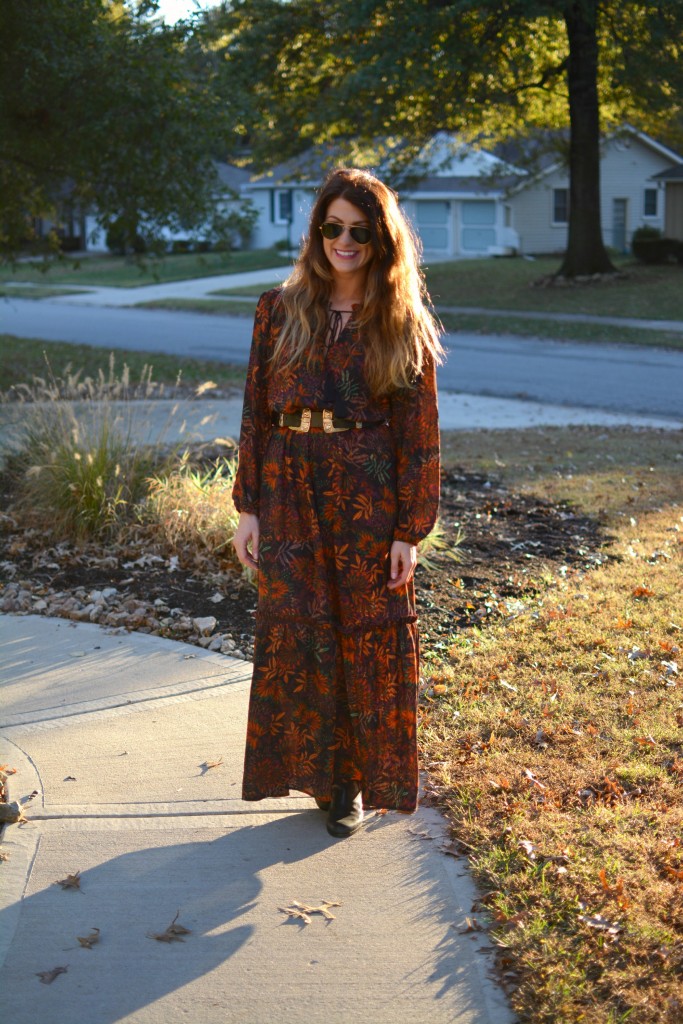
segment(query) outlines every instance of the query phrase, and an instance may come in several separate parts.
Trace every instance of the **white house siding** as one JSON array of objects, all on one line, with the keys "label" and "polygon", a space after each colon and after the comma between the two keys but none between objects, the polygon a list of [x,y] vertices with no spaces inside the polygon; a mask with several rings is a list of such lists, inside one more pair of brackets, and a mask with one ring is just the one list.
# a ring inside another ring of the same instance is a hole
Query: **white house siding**
[{"label": "white house siding", "polygon": [[[278,242],[290,242],[293,247],[297,247],[306,233],[313,199],[313,190],[287,185],[278,185],[271,188],[247,188],[246,193],[252,201],[259,214],[252,237],[251,248],[269,248]],[[291,202],[292,220],[290,225],[277,216],[278,193],[291,190],[292,196]]]},{"label": "white house siding", "polygon": [[[633,231],[645,224],[662,230],[664,225],[665,193],[663,188],[650,180],[651,176],[671,166],[672,158],[640,140],[636,134],[629,134],[608,140],[603,144],[601,163],[601,221],[605,245],[619,249],[629,249]],[[513,224],[519,234],[521,251],[527,253],[559,253],[565,251],[567,240],[567,225],[553,223],[553,195],[555,189],[569,188],[568,169],[561,167],[550,171],[532,184],[510,196],[509,203],[512,208]],[[646,216],[644,207],[645,189],[657,188],[657,216]],[[620,238],[617,222],[619,211],[624,215],[624,235]]]}]

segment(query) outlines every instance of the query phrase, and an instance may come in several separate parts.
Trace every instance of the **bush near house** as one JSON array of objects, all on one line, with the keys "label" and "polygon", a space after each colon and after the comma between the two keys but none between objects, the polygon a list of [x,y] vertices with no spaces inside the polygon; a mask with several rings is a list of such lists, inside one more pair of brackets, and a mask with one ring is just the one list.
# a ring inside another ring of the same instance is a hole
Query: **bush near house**
[{"label": "bush near house", "polygon": [[646,227],[635,230],[632,241],[632,250],[635,257],[640,261],[647,264],[677,263],[683,265],[683,242],[671,238],[663,237],[658,229]]}]

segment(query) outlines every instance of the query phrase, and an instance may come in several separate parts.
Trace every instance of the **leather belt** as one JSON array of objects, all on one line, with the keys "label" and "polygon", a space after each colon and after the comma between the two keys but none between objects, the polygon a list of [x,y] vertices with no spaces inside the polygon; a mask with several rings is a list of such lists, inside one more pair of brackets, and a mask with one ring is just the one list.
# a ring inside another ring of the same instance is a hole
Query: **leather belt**
[{"label": "leather belt", "polygon": [[329,433],[343,431],[350,429],[361,429],[365,426],[371,426],[375,424],[335,417],[332,410],[312,410],[308,407],[293,413],[273,413],[273,422],[276,426],[287,427],[298,432],[308,432],[311,427],[322,428],[324,432]]}]

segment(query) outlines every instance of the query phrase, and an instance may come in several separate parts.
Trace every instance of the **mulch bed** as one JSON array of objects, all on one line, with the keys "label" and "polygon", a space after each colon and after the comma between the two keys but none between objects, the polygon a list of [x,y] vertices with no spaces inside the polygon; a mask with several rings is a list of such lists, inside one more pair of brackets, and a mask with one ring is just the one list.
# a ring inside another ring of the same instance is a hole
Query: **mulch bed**
[{"label": "mulch bed", "polygon": [[[123,546],[56,544],[37,531],[22,529],[9,514],[2,517],[0,537],[0,611],[35,611],[146,632],[208,646],[209,638],[187,622],[212,615],[217,620],[210,636],[218,637],[212,649],[249,658],[253,651],[253,626],[257,592],[231,563],[219,564],[205,553],[194,565],[152,549],[142,539]],[[591,568],[608,558],[603,549],[607,538],[600,522],[563,504],[555,505],[537,497],[508,490],[497,480],[455,469],[443,474],[440,516],[443,546],[429,551],[416,572],[416,590],[423,651],[437,654],[451,645],[458,633],[497,617],[517,614],[523,599],[542,591],[546,574]],[[84,617],[91,592],[116,587],[116,597]]]}]

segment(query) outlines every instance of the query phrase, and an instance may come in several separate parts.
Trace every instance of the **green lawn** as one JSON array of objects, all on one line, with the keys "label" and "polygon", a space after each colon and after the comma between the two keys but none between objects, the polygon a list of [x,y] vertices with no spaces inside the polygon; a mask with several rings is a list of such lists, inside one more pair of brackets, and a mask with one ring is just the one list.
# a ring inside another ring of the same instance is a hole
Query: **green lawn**
[{"label": "green lawn", "polygon": [[273,249],[218,253],[169,255],[159,260],[150,258],[142,264],[133,260],[109,255],[96,255],[85,257],[78,261],[66,257],[61,260],[26,262],[13,266],[0,266],[0,282],[35,282],[43,284],[75,284],[99,286],[132,287],[256,270],[289,265],[292,261]]},{"label": "green lawn", "polygon": [[253,319],[256,303],[247,299],[243,301],[223,299],[197,298],[193,299],[177,298],[168,298],[136,303],[134,308],[164,309],[197,312],[211,315],[234,316],[245,316]]},{"label": "green lawn", "polygon": [[683,330],[679,332],[588,323],[557,322],[549,312],[547,320],[525,319],[521,316],[500,317],[483,314],[442,313],[439,318],[447,330],[455,333],[459,331],[490,335],[506,335],[574,342],[628,344],[643,346],[683,349]]},{"label": "green lawn", "polygon": [[[554,257],[531,260],[520,258],[477,259],[440,263],[424,267],[428,289],[436,308],[449,306],[524,311],[575,313],[609,316],[683,320],[683,269],[677,265],[663,266],[644,266],[631,261],[621,261],[619,268],[627,277],[609,283],[559,287],[533,287],[534,282],[557,271],[560,260]],[[214,295],[258,296],[270,286],[259,285],[217,290]]]},{"label": "green lawn", "polygon": [[18,285],[14,286],[12,284],[4,285],[0,284],[0,298],[15,298],[38,299],[65,295],[82,294],[84,289],[42,287],[41,285],[31,286]]},{"label": "green lawn", "polygon": [[436,307],[459,306],[500,309],[590,314],[594,315],[683,320],[683,268],[677,265],[647,266],[623,260],[618,268],[627,276],[607,283],[544,287],[533,287],[534,282],[559,270],[559,258],[540,258],[533,260],[518,258],[500,258],[449,262],[425,267],[429,292]]},{"label": "green lawn", "polygon": [[[33,376],[58,378],[80,370],[80,379],[87,377],[96,378],[100,370],[108,378],[110,355],[109,349],[59,342],[48,342],[2,334],[0,338],[0,392],[23,383],[31,383]],[[174,385],[180,372],[182,382],[195,385],[211,380],[221,387],[233,387],[241,391],[244,387],[246,368],[215,361],[184,358],[158,353],[116,350],[114,354],[116,371],[119,376],[124,364],[128,365],[132,384],[140,381],[147,367],[152,366],[152,380],[160,384]]]}]

